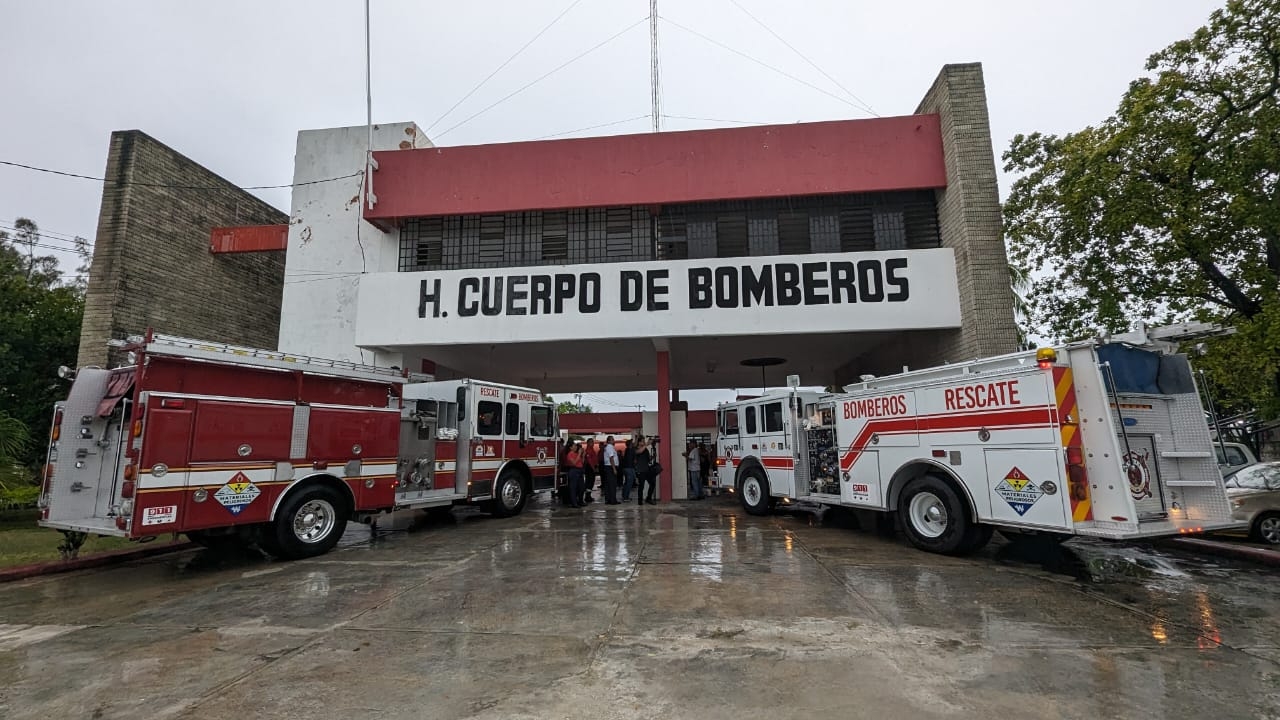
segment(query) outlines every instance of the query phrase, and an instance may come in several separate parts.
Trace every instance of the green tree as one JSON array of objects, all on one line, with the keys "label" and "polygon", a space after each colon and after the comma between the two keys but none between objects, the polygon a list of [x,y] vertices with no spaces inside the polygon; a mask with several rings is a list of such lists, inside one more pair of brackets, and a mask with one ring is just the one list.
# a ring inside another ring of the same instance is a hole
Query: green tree
[{"label": "green tree", "polygon": [[[54,402],[65,397],[66,384],[56,376],[59,365],[74,365],[78,347],[83,303],[83,283],[65,283],[56,258],[35,253],[41,244],[36,223],[20,217],[13,226],[18,230],[14,237],[0,232],[0,411],[31,433],[47,427]],[[44,445],[36,442],[24,442],[13,455],[18,464],[32,471],[42,460]],[[80,254],[83,261],[87,250]]]},{"label": "green tree", "polygon": [[1011,259],[1036,277],[1027,296],[1032,326],[1058,338],[1080,338],[1101,329],[1124,330],[1137,318],[1158,323],[1191,319],[1222,321],[1240,328],[1237,336],[1213,343],[1206,363],[1223,389],[1239,403],[1276,406],[1280,353],[1280,123],[1280,0],[1231,0],[1189,38],[1175,42],[1147,59],[1146,74],[1131,83],[1114,114],[1096,125],[1062,136],[1037,133],[1016,136],[1004,156],[1006,171],[1019,173],[1004,209]]},{"label": "green tree", "polygon": [[26,426],[0,409],[0,492],[26,476],[26,472],[21,466],[18,459],[24,455],[28,442],[28,432]]},{"label": "green tree", "polygon": [[593,412],[593,407],[586,405],[581,405],[568,401],[555,401],[554,397],[547,395],[545,398],[546,402],[556,402],[556,410],[558,415],[581,413],[589,413]]}]

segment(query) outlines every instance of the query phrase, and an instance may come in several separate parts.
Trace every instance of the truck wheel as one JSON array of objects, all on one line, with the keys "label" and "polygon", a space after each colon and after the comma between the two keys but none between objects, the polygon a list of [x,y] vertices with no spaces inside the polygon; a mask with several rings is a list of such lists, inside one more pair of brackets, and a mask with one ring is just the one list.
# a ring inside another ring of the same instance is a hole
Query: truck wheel
[{"label": "truck wheel", "polygon": [[348,514],[345,500],[329,487],[314,485],[296,492],[286,499],[279,509],[272,529],[274,542],[269,545],[274,551],[277,547],[282,558],[297,559],[319,555],[327,552],[333,548],[344,533]]},{"label": "truck wheel", "polygon": [[1269,512],[1261,515],[1254,522],[1251,535],[1254,540],[1268,543],[1274,545],[1280,544],[1280,513]]},{"label": "truck wheel", "polygon": [[496,484],[494,498],[491,502],[491,513],[498,517],[508,517],[518,515],[523,509],[527,501],[528,494],[526,493],[522,478],[519,472],[513,469],[507,469],[499,478]]},{"label": "truck wheel", "polygon": [[768,514],[772,505],[768,480],[758,468],[750,468],[744,472],[740,482],[738,495],[745,510],[751,515],[764,515]]},{"label": "truck wheel", "polygon": [[908,482],[899,499],[898,508],[904,530],[911,543],[919,549],[940,554],[961,554],[967,551],[966,540],[975,541],[975,537],[970,535],[973,524],[969,519],[967,509],[957,494],[949,484],[934,476],[926,475]]}]

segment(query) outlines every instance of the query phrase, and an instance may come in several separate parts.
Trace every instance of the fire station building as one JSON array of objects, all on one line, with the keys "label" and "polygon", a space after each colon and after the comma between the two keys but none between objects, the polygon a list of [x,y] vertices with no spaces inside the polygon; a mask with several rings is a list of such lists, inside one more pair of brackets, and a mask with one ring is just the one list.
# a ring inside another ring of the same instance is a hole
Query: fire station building
[{"label": "fire station building", "polygon": [[[981,66],[947,65],[913,114],[883,118],[438,148],[412,123],[378,125],[373,134],[376,165],[369,202],[361,202],[359,180],[298,185],[293,192],[281,315],[280,350],[388,362],[445,376],[466,375],[516,382],[554,391],[751,387],[760,384],[760,367],[741,362],[766,356],[781,360],[771,375],[799,374],[806,385],[841,384],[859,375],[1011,351],[1016,337]],[[366,127],[302,131],[297,144],[295,184],[359,172],[364,165]]]},{"label": "fire station building", "polygon": [[760,387],[763,364],[775,386],[794,373],[804,385],[842,385],[865,373],[880,374],[1015,350],[1016,333],[981,65],[946,66],[912,114],[880,118],[437,148],[413,122],[374,126],[372,190],[363,201],[359,180],[307,183],[357,173],[365,166],[367,127],[302,131],[298,138],[279,333],[279,350],[398,366],[448,378],[475,377],[536,387],[547,392],[657,390],[659,434],[679,438],[684,428],[671,426],[670,402],[681,389]]}]

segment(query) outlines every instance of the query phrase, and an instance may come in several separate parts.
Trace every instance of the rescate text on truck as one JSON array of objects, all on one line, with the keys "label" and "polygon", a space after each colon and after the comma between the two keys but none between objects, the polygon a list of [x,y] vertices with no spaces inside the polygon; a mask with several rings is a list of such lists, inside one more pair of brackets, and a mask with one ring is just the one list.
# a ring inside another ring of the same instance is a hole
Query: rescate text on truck
[{"label": "rescate text on truck", "polygon": [[918,548],[939,553],[967,553],[984,545],[997,527],[1008,536],[1058,538],[1073,536],[1128,539],[1195,533],[1234,526],[1189,360],[1163,344],[1083,342],[871,379],[834,394],[792,390],[719,406],[718,473],[734,488],[747,512],[764,513],[775,503],[797,500],[896,514],[907,537]]}]

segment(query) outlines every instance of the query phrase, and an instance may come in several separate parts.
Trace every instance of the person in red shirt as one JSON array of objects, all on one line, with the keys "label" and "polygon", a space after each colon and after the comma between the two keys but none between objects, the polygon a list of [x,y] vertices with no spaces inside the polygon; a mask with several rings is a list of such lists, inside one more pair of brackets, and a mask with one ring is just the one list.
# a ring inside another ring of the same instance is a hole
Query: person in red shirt
[{"label": "person in red shirt", "polygon": [[600,461],[599,454],[599,449],[594,438],[586,440],[586,448],[582,451],[585,486],[581,501],[584,504],[592,501],[591,494],[594,488]]},{"label": "person in red shirt", "polygon": [[584,453],[578,444],[574,443],[566,454],[566,462],[568,466],[569,492],[570,507],[580,508],[584,506],[583,497],[583,483]]}]

